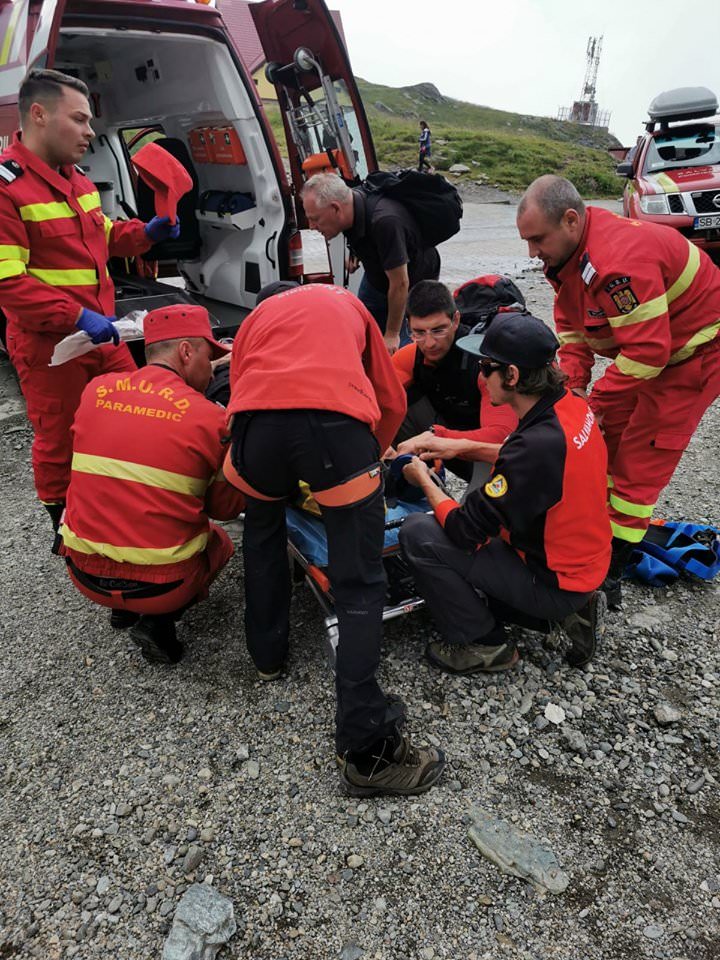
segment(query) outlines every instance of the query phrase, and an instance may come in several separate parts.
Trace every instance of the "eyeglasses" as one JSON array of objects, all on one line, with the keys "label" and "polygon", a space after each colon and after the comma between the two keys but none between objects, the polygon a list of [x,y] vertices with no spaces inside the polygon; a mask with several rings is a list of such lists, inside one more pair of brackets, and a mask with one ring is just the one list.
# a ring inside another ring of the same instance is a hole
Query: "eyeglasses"
[{"label": "eyeglasses", "polygon": [[409,336],[413,342],[421,342],[428,337],[434,340],[442,339],[452,329],[452,323],[441,326],[425,331],[421,332],[410,331]]},{"label": "eyeglasses", "polygon": [[492,373],[501,369],[507,365],[483,359],[479,361],[479,365],[480,371],[483,377],[488,378]]}]

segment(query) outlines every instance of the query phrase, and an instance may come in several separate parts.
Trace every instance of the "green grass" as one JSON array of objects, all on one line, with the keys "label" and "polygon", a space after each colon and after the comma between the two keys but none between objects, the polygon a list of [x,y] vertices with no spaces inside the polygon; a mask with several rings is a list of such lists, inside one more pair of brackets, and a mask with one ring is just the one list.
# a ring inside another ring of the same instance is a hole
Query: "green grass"
[{"label": "green grass", "polygon": [[[561,121],[506,112],[443,97],[431,84],[392,88],[357,79],[370,124],[380,166],[386,168],[414,166],[417,162],[418,119],[425,119],[431,127],[433,138],[433,165],[443,172],[456,162],[469,166],[471,171],[457,180],[476,180],[510,191],[522,191],[536,177],[546,173],[556,173],[571,179],[583,195],[595,197],[617,196],[622,187],[614,171],[614,162],[606,151],[619,143],[605,131]],[[269,105],[266,110],[278,141],[284,146],[282,121],[277,107]]]}]

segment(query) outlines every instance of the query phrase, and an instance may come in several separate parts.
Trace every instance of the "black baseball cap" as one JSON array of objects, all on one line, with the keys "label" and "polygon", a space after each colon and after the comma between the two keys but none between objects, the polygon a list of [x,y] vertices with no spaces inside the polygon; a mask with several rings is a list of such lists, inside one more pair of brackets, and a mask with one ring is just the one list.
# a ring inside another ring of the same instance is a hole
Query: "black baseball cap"
[{"label": "black baseball cap", "polygon": [[524,369],[537,369],[552,362],[559,347],[559,343],[553,332],[538,318],[526,312],[499,312],[489,324],[482,322],[474,327],[467,336],[458,339],[455,344],[465,352],[504,364],[513,364]]}]

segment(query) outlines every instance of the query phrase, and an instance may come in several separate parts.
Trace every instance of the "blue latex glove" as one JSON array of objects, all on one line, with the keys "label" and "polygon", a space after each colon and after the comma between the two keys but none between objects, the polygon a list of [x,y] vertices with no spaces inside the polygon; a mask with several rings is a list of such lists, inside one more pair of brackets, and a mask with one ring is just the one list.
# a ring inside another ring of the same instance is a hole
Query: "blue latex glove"
[{"label": "blue latex glove", "polygon": [[180,234],[180,220],[178,218],[175,224],[170,224],[169,217],[158,217],[156,216],[145,225],[145,231],[148,237],[154,244],[169,239],[177,239]]},{"label": "blue latex glove", "polygon": [[112,340],[117,347],[120,341],[119,333],[110,319],[89,309],[85,308],[81,312],[80,316],[76,322],[77,328],[86,332],[90,337],[94,344],[100,344]]}]

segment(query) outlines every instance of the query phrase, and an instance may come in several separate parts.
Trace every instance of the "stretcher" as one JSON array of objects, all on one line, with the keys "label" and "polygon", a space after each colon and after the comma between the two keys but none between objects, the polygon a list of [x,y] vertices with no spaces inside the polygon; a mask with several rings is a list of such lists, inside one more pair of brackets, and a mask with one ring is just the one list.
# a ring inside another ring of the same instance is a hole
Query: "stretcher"
[{"label": "stretcher", "polygon": [[[288,553],[298,582],[304,580],[319,603],[324,619],[325,636],[324,640],[326,655],[330,665],[334,668],[338,638],[338,620],[335,612],[331,586],[327,573],[328,552],[325,528],[320,518],[296,507],[288,506],[286,512],[288,539]],[[399,529],[407,516],[413,513],[429,511],[429,505],[424,498],[414,502],[391,500],[386,504],[385,532],[383,560],[387,578],[387,595],[383,613],[383,622],[388,621],[412,612],[424,605],[424,600],[418,596],[413,579],[401,554],[399,544]]]}]

